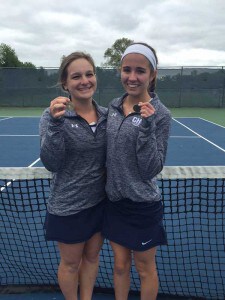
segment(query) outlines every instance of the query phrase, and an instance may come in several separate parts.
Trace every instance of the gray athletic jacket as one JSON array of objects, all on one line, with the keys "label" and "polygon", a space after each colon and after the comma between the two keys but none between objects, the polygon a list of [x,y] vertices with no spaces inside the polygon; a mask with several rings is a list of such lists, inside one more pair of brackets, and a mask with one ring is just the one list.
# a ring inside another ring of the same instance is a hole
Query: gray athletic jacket
[{"label": "gray athletic jacket", "polygon": [[136,202],[146,202],[159,201],[161,197],[155,176],[162,171],[165,160],[167,149],[168,140],[171,122],[171,115],[169,111],[160,101],[157,95],[153,93],[151,96],[153,98],[151,102],[155,109],[155,114],[146,119],[142,119],[139,113],[132,113],[125,117],[122,110],[122,104],[126,94],[122,97],[114,99],[109,106],[107,126],[107,182],[106,189],[108,197],[112,201],[117,201],[123,198],[128,198]]},{"label": "gray athletic jacket", "polygon": [[74,112],[67,111],[64,117],[60,119],[55,119],[51,117],[49,108],[45,110],[41,118],[39,127],[41,140],[40,157],[44,165],[49,171],[53,172],[53,178],[50,189],[50,193],[48,203],[48,211],[52,214],[63,216],[77,213],[84,209],[88,208],[97,204],[106,198],[105,189],[106,172],[105,168],[106,154],[106,131],[107,109],[99,106],[94,102],[99,117],[95,134],[91,129],[88,123]]}]

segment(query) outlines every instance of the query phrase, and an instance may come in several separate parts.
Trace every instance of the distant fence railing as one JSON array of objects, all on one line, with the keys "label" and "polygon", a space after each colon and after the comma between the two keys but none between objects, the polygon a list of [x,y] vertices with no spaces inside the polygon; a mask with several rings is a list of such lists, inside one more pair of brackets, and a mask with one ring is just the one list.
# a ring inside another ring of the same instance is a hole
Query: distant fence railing
[{"label": "distant fence railing", "polygon": [[[221,67],[183,67],[159,68],[156,91],[165,105],[169,107],[225,107],[225,71],[223,66]],[[58,68],[0,68],[0,107],[47,107],[52,99],[60,95],[65,95],[58,85],[57,87],[58,75]],[[124,91],[120,81],[120,75],[116,69],[103,68],[97,67],[97,72],[98,86],[94,97],[97,102],[105,107],[112,99],[121,95]]]}]

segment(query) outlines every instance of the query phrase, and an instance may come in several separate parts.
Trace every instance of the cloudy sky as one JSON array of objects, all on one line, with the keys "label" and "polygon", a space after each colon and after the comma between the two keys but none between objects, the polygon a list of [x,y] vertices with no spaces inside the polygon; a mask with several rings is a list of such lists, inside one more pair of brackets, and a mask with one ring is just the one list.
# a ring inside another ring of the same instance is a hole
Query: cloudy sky
[{"label": "cloudy sky", "polygon": [[62,56],[67,55],[76,50],[83,50],[90,53],[99,67],[105,61],[104,56],[105,50],[113,45],[116,40],[125,37],[133,40],[146,42],[156,49],[159,59],[159,65],[163,67],[172,66],[225,66],[225,0],[125,0],[45,0],[8,0],[0,2],[0,43],[5,43],[14,49],[20,61],[25,62],[31,62],[38,67],[58,67]]}]

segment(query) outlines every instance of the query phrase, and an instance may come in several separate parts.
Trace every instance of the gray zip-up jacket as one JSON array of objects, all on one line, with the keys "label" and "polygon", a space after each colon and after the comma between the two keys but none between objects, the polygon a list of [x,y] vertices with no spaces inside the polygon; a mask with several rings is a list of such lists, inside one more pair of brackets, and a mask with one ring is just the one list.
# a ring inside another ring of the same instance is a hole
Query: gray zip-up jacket
[{"label": "gray zip-up jacket", "polygon": [[171,115],[169,111],[160,101],[157,95],[153,93],[151,103],[155,109],[155,114],[145,119],[141,118],[139,113],[132,113],[125,117],[123,113],[122,106],[123,101],[127,94],[119,98],[114,99],[109,106],[107,126],[107,182],[106,189],[109,199],[114,202],[126,198],[136,202],[146,202],[159,201],[161,196],[156,179],[156,175],[160,173],[163,167],[165,160],[171,123]]},{"label": "gray zip-up jacket", "polygon": [[47,206],[49,213],[62,216],[78,213],[82,210],[95,205],[106,198],[105,188],[106,174],[105,166],[106,156],[106,133],[107,109],[97,105],[97,103],[93,101],[96,107],[99,118],[97,124],[96,130],[94,133],[86,121],[74,112],[66,111],[65,116],[60,119],[55,119],[51,117],[49,107],[44,111],[40,121],[40,127],[39,125],[41,143],[40,152],[40,157],[44,165],[49,171],[53,172],[53,178],[51,184],[49,197]]}]

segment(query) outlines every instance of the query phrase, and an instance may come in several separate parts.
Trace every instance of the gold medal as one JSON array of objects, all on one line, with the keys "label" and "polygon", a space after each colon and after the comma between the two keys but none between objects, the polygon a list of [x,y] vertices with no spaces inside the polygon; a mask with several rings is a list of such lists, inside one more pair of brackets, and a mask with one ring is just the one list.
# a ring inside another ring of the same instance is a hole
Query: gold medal
[{"label": "gold medal", "polygon": [[71,111],[75,110],[74,109],[74,106],[72,102],[73,101],[71,101],[67,103],[66,106],[66,110]]}]

